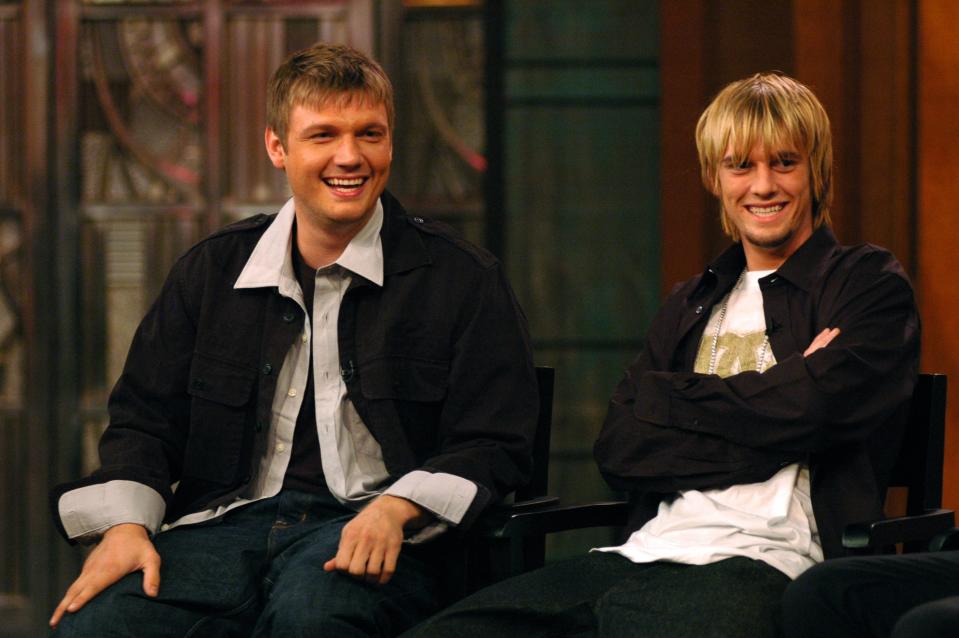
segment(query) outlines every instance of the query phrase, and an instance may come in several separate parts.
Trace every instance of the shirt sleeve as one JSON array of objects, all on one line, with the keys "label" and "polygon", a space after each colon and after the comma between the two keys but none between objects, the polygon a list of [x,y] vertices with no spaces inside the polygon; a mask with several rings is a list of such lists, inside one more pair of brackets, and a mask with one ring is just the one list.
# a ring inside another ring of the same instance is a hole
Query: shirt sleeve
[{"label": "shirt sleeve", "polygon": [[442,521],[455,525],[460,523],[477,493],[477,485],[471,481],[448,473],[433,473],[421,470],[415,470],[404,475],[390,486],[384,493],[388,495],[405,498],[427,510]]},{"label": "shirt sleeve", "polygon": [[645,371],[638,380],[637,395],[644,399],[633,404],[634,417],[658,425],[719,437],[737,445],[804,454],[819,452],[840,444],[861,441],[911,396],[917,372],[919,325],[911,288],[903,278],[891,273],[863,273],[848,280],[845,297],[820,320],[821,326],[840,328],[840,334],[827,346],[807,356],[795,351],[764,373],[748,372],[724,378],[713,375]]},{"label": "shirt sleeve", "polygon": [[808,319],[820,327],[838,327],[841,332],[830,344],[807,357],[800,351],[776,350],[778,364],[763,373],[751,371],[723,378],[673,369],[674,326],[681,313],[681,300],[666,301],[672,307],[656,317],[643,351],[630,367],[610,402],[608,414],[593,453],[606,480],[617,489],[661,490],[705,489],[766,479],[784,465],[845,444],[864,441],[896,415],[911,395],[918,369],[919,323],[911,287],[890,255],[862,266],[847,276],[820,284],[818,315]]},{"label": "shirt sleeve", "polygon": [[138,482],[126,480],[113,480],[107,482],[78,488],[62,494],[58,501],[57,508],[66,535],[69,539],[81,542],[91,542],[97,540],[105,531],[118,524],[130,523],[141,524],[153,535],[161,524],[165,511],[165,501],[158,492]]},{"label": "shirt sleeve", "polygon": [[[448,388],[437,428],[443,437],[438,452],[424,461],[418,469],[434,476],[423,485],[436,493],[450,489],[449,502],[435,505],[438,512],[451,512],[462,527],[468,527],[485,507],[500,500],[527,480],[531,467],[531,450],[538,408],[536,380],[525,318],[500,268],[494,265],[480,273],[469,302],[461,311],[461,326],[455,338],[454,353],[448,376]],[[432,511],[429,500],[425,506]]]}]

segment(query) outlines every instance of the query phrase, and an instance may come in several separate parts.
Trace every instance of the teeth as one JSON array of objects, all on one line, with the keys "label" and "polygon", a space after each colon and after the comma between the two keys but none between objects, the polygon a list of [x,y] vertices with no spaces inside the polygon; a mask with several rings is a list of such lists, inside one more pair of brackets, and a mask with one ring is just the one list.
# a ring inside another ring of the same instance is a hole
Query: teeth
[{"label": "teeth", "polygon": [[361,186],[365,182],[363,178],[328,178],[324,181],[330,185],[336,187],[344,187],[353,188]]},{"label": "teeth", "polygon": [[775,205],[773,206],[762,207],[756,206],[750,206],[749,211],[754,214],[761,215],[767,215],[779,212],[783,209],[784,205]]}]

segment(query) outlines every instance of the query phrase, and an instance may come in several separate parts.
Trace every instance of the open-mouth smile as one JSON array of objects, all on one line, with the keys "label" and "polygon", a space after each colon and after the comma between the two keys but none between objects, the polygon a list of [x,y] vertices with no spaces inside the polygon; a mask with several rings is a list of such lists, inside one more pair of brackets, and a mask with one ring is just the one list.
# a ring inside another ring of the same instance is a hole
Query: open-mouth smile
[{"label": "open-mouth smile", "polygon": [[347,195],[355,194],[362,189],[369,177],[329,177],[321,179],[324,183],[338,194]]},{"label": "open-mouth smile", "polygon": [[763,206],[755,205],[749,205],[745,206],[748,212],[753,215],[759,217],[767,217],[772,216],[782,211],[786,207],[786,203],[777,203]]}]

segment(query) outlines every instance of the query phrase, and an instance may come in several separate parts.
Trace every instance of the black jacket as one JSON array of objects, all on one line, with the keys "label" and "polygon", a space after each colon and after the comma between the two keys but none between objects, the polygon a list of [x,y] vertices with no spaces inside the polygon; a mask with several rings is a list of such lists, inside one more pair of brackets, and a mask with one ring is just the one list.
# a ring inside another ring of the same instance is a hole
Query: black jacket
[{"label": "black jacket", "polygon": [[[872,245],[840,247],[829,229],[822,227],[774,273],[760,280],[767,331],[777,364],[761,374],[753,370],[725,378],[692,372],[698,347],[713,306],[731,289],[746,264],[741,245],[733,246],[714,261],[704,273],[676,287],[652,323],[643,348],[616,389],[594,452],[602,474],[614,488],[630,491],[633,504],[630,529],[637,529],[654,515],[660,501],[679,490],[718,488],[766,480],[786,464],[798,461],[809,463],[813,507],[826,557],[841,555],[841,532],[847,523],[880,518],[888,475],[897,452],[907,408],[918,370],[920,327],[911,285],[893,255]],[[822,330],[835,327],[842,331],[828,346],[804,358],[803,351]]]},{"label": "black jacket", "polygon": [[[343,299],[338,319],[339,357],[350,400],[383,451],[386,468],[395,479],[414,469],[454,474],[477,483],[478,492],[461,524],[467,526],[481,509],[523,483],[527,479],[538,402],[526,321],[496,258],[461,239],[444,225],[407,216],[395,198],[383,193],[384,219],[381,234],[384,257],[384,282],[381,288],[356,275]],[[110,424],[100,442],[101,468],[87,479],[59,486],[51,493],[55,516],[60,495],[77,487],[119,479],[137,481],[155,489],[167,502],[165,521],[232,501],[252,480],[268,434],[277,375],[289,347],[301,332],[304,319],[301,307],[272,288],[234,290],[233,285],[273,216],[260,215],[226,227],[193,247],[173,268],[160,295],[137,330],[123,372],[109,399]]]}]

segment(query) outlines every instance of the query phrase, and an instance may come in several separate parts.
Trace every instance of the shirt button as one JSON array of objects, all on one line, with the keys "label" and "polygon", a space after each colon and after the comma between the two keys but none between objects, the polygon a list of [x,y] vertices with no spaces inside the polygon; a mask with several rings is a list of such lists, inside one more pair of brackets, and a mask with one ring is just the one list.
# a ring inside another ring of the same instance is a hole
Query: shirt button
[{"label": "shirt button", "polygon": [[286,447],[284,443],[278,443],[275,447],[276,452],[278,453],[282,453],[285,451]]},{"label": "shirt button", "polygon": [[289,388],[288,395],[290,397],[294,397],[297,395],[297,391],[295,388],[291,388],[290,390]]},{"label": "shirt button", "polygon": [[301,342],[306,343],[308,340],[308,336],[305,332],[302,336],[301,334]]},{"label": "shirt button", "polygon": [[270,375],[273,369],[272,365],[270,363],[266,363],[262,368],[262,374],[265,375]]}]

